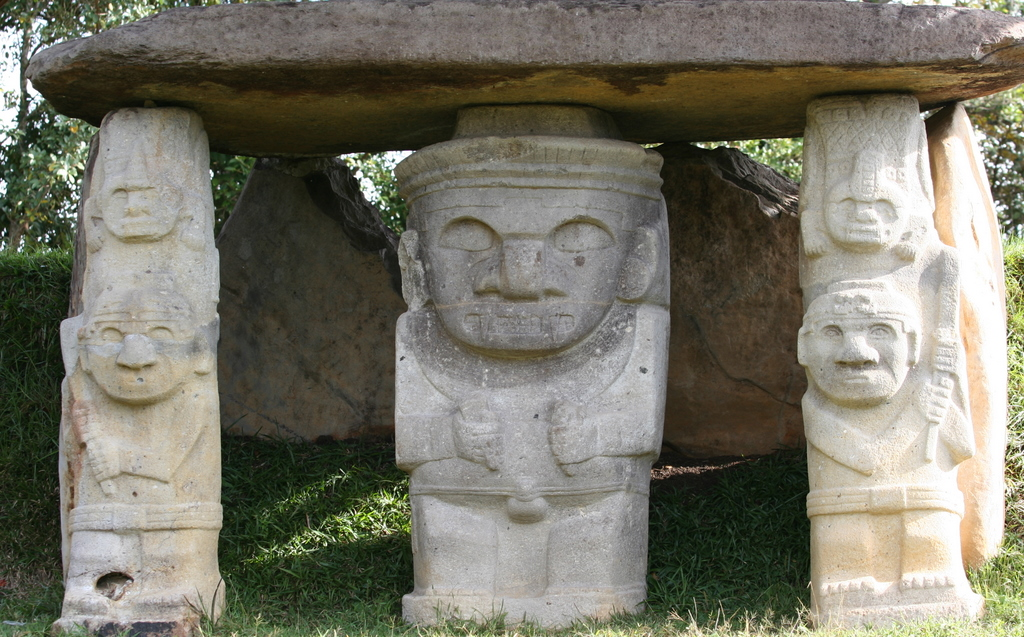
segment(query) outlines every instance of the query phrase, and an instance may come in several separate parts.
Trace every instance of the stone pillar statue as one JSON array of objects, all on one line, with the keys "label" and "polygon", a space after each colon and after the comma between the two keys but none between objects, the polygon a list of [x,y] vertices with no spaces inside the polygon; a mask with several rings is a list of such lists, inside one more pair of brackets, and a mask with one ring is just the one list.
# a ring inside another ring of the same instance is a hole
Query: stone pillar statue
[{"label": "stone pillar statue", "polygon": [[476,107],[461,112],[454,140],[420,149],[395,170],[411,212],[400,247],[407,312],[400,319],[397,332],[396,451],[399,466],[411,474],[415,589],[402,600],[405,619],[428,625],[442,618],[485,619],[501,615],[509,622],[531,621],[548,627],[640,608],[645,597],[649,469],[660,450],[667,363],[668,313],[667,228],[657,153],[618,139],[613,122],[603,112],[573,106]]},{"label": "stone pillar statue", "polygon": [[189,635],[202,614],[216,617],[223,605],[224,591],[217,564],[217,539],[221,526],[219,420],[216,373],[218,261],[213,241],[213,211],[207,137],[195,112],[173,108],[115,110],[105,118],[94,144],[90,175],[86,179],[83,224],[87,249],[81,314],[63,322],[61,333],[66,372],[60,448],[61,500],[64,541],[65,598],[57,630],[85,629],[105,634],[125,630],[141,634]]},{"label": "stone pillar statue", "polygon": [[957,466],[974,454],[963,349],[959,334],[960,267],[956,250],[941,243],[930,221],[934,207],[924,127],[915,98],[899,95],[822,98],[809,106],[801,200],[802,245],[801,280],[807,309],[799,339],[798,357],[808,374],[809,388],[803,399],[809,470],[808,515],[811,519],[812,599],[816,624],[854,626],[933,617],[973,617],[981,611],[982,599],[971,591],[962,566],[959,529],[965,502],[957,486]]}]

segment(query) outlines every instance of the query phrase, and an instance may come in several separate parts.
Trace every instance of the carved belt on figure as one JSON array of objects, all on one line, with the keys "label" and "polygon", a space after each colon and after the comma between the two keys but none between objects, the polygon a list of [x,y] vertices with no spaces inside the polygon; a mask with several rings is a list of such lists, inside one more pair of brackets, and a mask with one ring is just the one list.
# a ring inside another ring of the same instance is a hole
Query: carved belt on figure
[{"label": "carved belt on figure", "polygon": [[149,505],[121,505],[117,504],[87,505],[74,508],[70,513],[70,531],[147,531],[196,529],[219,530],[222,525],[222,505],[215,503],[196,503],[192,504],[161,506]]},{"label": "carved belt on figure", "polygon": [[477,487],[462,485],[421,485],[413,482],[410,487],[410,496],[473,496],[502,497],[506,499],[506,511],[510,520],[519,523],[537,523],[547,518],[549,508],[548,503],[549,498],[564,496],[603,496],[613,493],[629,492],[647,495],[647,491],[637,491],[632,484],[619,482],[594,485],[579,488],[522,486],[518,488],[494,486]]},{"label": "carved belt on figure", "polygon": [[410,485],[410,495],[459,496],[495,496],[512,497],[524,501],[542,497],[571,496],[580,496],[600,494],[624,491],[648,495],[648,489],[638,489],[638,485],[618,482],[614,483],[575,488],[563,487],[532,487],[526,490],[513,487],[503,488],[499,486],[475,486],[423,485],[414,483]]},{"label": "carved belt on figure", "polygon": [[964,498],[960,492],[919,485],[896,485],[872,487],[823,489],[810,492],[807,497],[807,517],[826,515],[860,513],[883,514],[895,514],[910,510],[943,510],[962,516],[964,512]]}]

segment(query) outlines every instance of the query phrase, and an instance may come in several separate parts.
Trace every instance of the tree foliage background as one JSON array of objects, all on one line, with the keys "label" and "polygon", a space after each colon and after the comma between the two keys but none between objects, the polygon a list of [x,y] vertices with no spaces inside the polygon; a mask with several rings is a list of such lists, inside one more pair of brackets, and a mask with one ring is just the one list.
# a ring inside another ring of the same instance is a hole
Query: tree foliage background
[{"label": "tree foliage background", "polygon": [[[78,201],[79,182],[85,167],[89,142],[96,129],[88,124],[62,116],[29,88],[25,74],[31,56],[37,51],[62,41],[94,34],[174,7],[222,4],[216,0],[0,0],[0,25],[3,72],[16,74],[20,82],[14,90],[4,91],[4,106],[14,111],[14,120],[0,127],[0,245],[9,250],[30,249],[41,247],[66,248],[72,244]],[[211,153],[211,163],[214,198],[220,222],[228,215],[254,159]]]},{"label": "tree foliage background", "polygon": [[[11,123],[0,122],[0,249],[70,248],[78,203],[78,189],[94,127],[60,115],[29,87],[24,73],[34,52],[61,41],[86,36],[174,7],[238,3],[244,0],[0,0],[0,64],[4,73],[14,73],[20,80],[15,89],[3,92],[4,106],[15,113]],[[968,104],[979,138],[1004,232],[1009,235],[1024,235],[1024,89],[1020,88],[974,101]],[[367,189],[368,196],[381,210],[385,223],[399,231],[404,227],[405,205],[398,196],[392,170],[401,155],[364,153],[345,157]],[[211,153],[211,171],[218,227],[231,211],[254,159]],[[802,139],[777,139],[729,143],[795,180],[800,179]],[[1017,0],[960,0],[953,4],[1023,15]]]}]

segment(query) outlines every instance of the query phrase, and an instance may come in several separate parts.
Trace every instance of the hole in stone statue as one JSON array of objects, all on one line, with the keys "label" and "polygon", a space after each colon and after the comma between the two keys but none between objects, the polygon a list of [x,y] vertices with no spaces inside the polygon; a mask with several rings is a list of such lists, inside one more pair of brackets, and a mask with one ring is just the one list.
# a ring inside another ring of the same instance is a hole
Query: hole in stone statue
[{"label": "hole in stone statue", "polygon": [[120,599],[124,594],[129,586],[133,583],[133,578],[123,573],[115,572],[104,575],[97,580],[96,585],[97,592],[115,601]]}]

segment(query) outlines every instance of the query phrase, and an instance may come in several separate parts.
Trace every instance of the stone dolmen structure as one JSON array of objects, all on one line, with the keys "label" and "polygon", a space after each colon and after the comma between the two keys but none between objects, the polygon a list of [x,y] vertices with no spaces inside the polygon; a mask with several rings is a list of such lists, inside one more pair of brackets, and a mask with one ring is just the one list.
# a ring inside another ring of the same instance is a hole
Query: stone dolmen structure
[{"label": "stone dolmen structure", "polygon": [[[216,343],[221,332],[224,425],[254,432],[246,417],[309,437],[390,431],[392,408],[398,465],[410,473],[415,581],[402,609],[410,623],[494,617],[554,626],[641,609],[645,595],[648,471],[664,442],[695,454],[756,453],[807,442],[813,619],[818,625],[873,625],[924,618],[975,617],[983,607],[963,573],[996,553],[1002,536],[1002,455],[1005,444],[1005,335],[999,245],[990,196],[961,100],[1005,90],[1024,80],[1024,20],[978,10],[828,1],[674,0],[615,3],[336,0],[181,9],[37,53],[28,72],[34,85],[61,112],[99,125],[83,186],[78,258],[79,312],[61,327],[66,375],[60,463],[66,594],[58,629],[185,635],[223,607],[215,544],[221,521]],[[329,315],[362,317],[327,339],[304,331],[332,374],[296,373],[280,393],[246,367],[306,365],[260,348],[282,324],[261,287],[319,285],[314,301]],[[378,226],[335,154],[392,149],[417,150],[396,171],[411,214],[400,243]],[[798,239],[786,180],[733,155],[705,155],[684,142],[806,136]],[[210,150],[262,157],[220,242],[214,247],[208,156]],[[317,251],[316,235],[384,255],[341,256],[335,280],[302,281],[283,272],[291,243]],[[720,245],[745,254],[738,267],[720,267],[715,284],[695,279]],[[763,218],[733,223],[731,205],[703,199],[709,191],[746,204]],[[781,372],[765,373],[754,353],[777,345]],[[399,281],[406,305],[364,296]],[[714,173],[718,190],[679,185],[700,171]],[[391,385],[396,389],[355,398],[352,388]],[[273,230],[273,241],[247,239],[244,228]],[[792,325],[785,338],[761,337],[779,325]],[[734,399],[702,393],[727,384]],[[769,304],[785,318],[765,327]],[[234,277],[221,288],[219,266]]]}]

